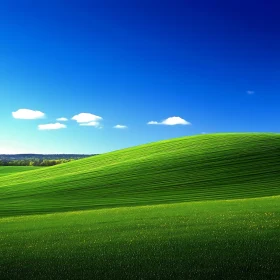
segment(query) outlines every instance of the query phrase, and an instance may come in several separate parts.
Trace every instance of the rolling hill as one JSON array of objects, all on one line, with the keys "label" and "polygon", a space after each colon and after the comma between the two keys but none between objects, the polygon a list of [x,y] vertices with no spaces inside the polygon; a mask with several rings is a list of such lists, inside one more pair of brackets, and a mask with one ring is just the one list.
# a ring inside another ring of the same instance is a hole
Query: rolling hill
[{"label": "rolling hill", "polygon": [[0,216],[46,213],[125,206],[147,205],[178,202],[257,197],[279,195],[280,165],[280,134],[217,134],[188,137],[159,142],[109,153],[80,160],[58,166],[7,176],[0,178]]},{"label": "rolling hill", "polygon": [[0,279],[279,279],[280,241],[280,134],[241,133],[237,134],[218,134],[187,137],[158,142],[113,152],[60,165],[0,177]]}]

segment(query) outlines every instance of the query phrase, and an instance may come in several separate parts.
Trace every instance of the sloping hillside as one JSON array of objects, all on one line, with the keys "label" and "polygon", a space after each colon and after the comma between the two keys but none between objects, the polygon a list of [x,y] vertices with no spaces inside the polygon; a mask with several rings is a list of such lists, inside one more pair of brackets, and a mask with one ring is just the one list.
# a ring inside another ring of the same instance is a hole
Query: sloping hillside
[{"label": "sloping hillside", "polygon": [[0,176],[5,176],[21,172],[24,172],[38,169],[41,167],[29,166],[0,166]]},{"label": "sloping hillside", "polygon": [[213,279],[248,280],[265,279],[276,280],[280,278],[279,262],[280,242],[279,236],[280,228],[280,134],[218,134],[188,137],[144,145],[77,161],[53,167],[49,167],[0,177],[0,280],[25,279],[74,279],[185,279],[196,280]]},{"label": "sloping hillside", "polygon": [[250,198],[275,195],[280,195],[280,134],[265,134],[251,133],[249,134],[224,134],[204,135],[175,139],[149,144],[92,157],[57,166],[48,168],[6,176],[0,178],[0,216],[12,216],[28,214],[48,213],[125,206],[147,205],[180,202],[243,198]]}]

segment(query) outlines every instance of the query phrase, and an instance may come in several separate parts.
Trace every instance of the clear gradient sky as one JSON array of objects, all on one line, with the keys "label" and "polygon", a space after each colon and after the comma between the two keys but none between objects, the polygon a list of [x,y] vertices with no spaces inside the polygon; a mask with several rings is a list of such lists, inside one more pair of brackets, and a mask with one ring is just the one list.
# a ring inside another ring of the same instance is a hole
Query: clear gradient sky
[{"label": "clear gradient sky", "polygon": [[[0,0],[0,153],[101,153],[158,140],[202,133],[231,132],[279,132],[280,79],[280,1],[250,1],[180,0],[90,1],[59,1]],[[63,116],[69,121],[56,121]],[[33,111],[18,111],[26,108]],[[148,124],[151,120],[158,124]],[[92,115],[79,115],[85,112]]]}]

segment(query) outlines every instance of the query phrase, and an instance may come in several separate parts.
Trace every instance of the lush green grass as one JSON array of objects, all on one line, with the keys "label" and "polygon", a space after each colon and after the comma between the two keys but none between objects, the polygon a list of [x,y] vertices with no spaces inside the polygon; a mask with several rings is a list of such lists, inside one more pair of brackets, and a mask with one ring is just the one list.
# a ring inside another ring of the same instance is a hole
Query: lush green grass
[{"label": "lush green grass", "polygon": [[29,166],[0,166],[0,176],[4,176],[9,175],[16,173],[28,171],[34,170],[39,168],[41,167]]},{"label": "lush green grass", "polygon": [[0,279],[196,279],[247,279],[279,279],[280,275],[279,261],[280,257],[280,196],[267,198],[221,201],[195,202],[153,206],[108,209],[33,216],[13,217],[0,219]]},{"label": "lush green grass", "polygon": [[217,134],[175,139],[127,149],[72,162],[62,165],[0,177],[0,242],[0,279],[270,279],[280,279],[280,241],[280,134]]},{"label": "lush green grass", "polygon": [[0,216],[5,216],[91,209],[136,205],[145,205],[191,201],[260,197],[280,194],[280,134],[218,134],[190,137],[160,142],[114,152],[44,169],[21,173],[0,178]]}]

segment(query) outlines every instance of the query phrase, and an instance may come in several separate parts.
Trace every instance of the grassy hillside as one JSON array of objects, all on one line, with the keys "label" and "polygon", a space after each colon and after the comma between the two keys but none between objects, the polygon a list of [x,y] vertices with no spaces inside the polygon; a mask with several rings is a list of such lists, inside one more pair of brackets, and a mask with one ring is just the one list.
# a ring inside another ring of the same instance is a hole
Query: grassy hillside
[{"label": "grassy hillside", "polygon": [[280,134],[217,134],[188,137],[144,145],[76,161],[58,166],[7,176],[0,178],[0,216],[9,216],[25,214],[46,213],[125,206],[147,205],[179,202],[242,198],[250,198],[275,195],[280,194]]},{"label": "grassy hillside", "polygon": [[238,200],[180,203],[164,205],[96,210],[71,212],[55,214],[4,218],[0,219],[0,279],[49,279],[57,280],[72,279],[184,279],[192,280],[219,279],[253,280],[262,279],[278,280],[280,276],[279,262],[280,258],[280,241],[279,237],[280,229],[280,196],[265,198]]},{"label": "grassy hillside", "polygon": [[243,279],[249,280],[263,279],[280,280],[279,262],[280,258],[280,134],[218,134],[188,137],[144,145],[52,167],[4,176],[0,177],[0,279],[74,279],[188,279],[192,280],[217,279]]},{"label": "grassy hillside", "polygon": [[39,168],[40,167],[28,166],[0,166],[0,176],[12,175],[10,174],[12,174],[21,172],[34,170]]}]

